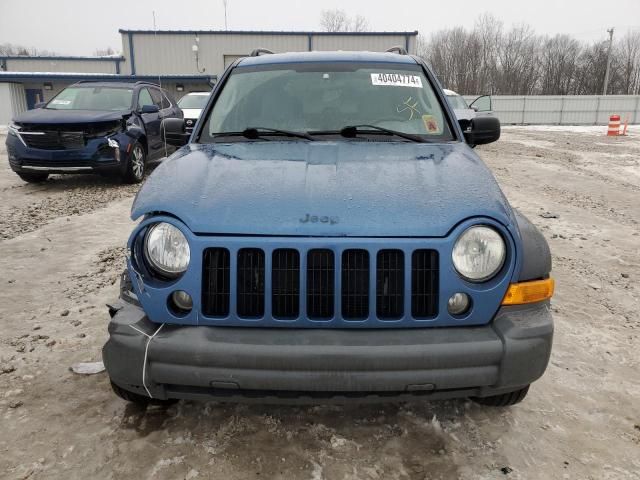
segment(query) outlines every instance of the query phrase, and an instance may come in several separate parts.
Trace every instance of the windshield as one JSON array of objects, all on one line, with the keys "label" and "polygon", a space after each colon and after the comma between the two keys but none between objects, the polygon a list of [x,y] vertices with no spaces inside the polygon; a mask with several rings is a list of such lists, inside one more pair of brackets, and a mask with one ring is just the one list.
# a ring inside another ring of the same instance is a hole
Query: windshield
[{"label": "windshield", "polygon": [[46,105],[46,109],[73,110],[99,110],[112,111],[127,110],[131,108],[132,102],[133,90],[124,88],[102,87],[70,87],[63,90]]},{"label": "windshield", "polygon": [[182,109],[203,109],[205,106],[208,99],[208,95],[189,95],[189,94],[182,97],[178,102],[178,106]]},{"label": "windshield", "polygon": [[396,64],[304,63],[235,68],[225,83],[203,127],[200,142],[212,142],[220,133],[239,132],[252,127],[277,129],[314,134],[338,132],[346,126],[371,125],[409,134],[420,135],[426,140],[451,140],[452,136],[440,105],[432,88],[419,65]]},{"label": "windshield", "polygon": [[453,109],[467,109],[469,108],[466,103],[466,102],[462,96],[458,95],[448,95],[447,98],[450,104]]}]

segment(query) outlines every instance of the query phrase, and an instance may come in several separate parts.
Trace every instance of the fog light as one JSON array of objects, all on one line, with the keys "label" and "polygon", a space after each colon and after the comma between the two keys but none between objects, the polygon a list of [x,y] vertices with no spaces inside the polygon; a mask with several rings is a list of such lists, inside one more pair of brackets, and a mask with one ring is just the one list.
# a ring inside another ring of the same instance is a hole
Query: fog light
[{"label": "fog light", "polygon": [[177,310],[181,312],[190,312],[193,306],[193,302],[191,296],[187,292],[179,290],[181,291],[174,291],[171,296],[172,302]]},{"label": "fog light", "polygon": [[469,296],[465,293],[457,292],[450,297],[448,301],[448,310],[450,314],[456,316],[461,315],[467,312],[469,308],[471,302]]}]

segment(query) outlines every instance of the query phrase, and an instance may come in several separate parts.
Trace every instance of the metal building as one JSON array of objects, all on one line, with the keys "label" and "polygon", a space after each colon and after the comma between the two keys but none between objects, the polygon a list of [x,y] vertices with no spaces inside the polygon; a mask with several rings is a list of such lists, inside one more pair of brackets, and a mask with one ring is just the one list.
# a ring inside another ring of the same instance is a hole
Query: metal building
[{"label": "metal building", "polygon": [[77,81],[93,79],[102,81],[142,80],[160,83],[178,98],[186,92],[208,90],[212,87],[227,66],[240,57],[246,56],[256,48],[265,48],[275,52],[349,50],[383,51],[393,46],[401,46],[411,53],[415,52],[418,32],[328,32],[260,31],[170,30],[151,31],[145,30],[120,30],[122,41],[122,56],[94,57],[50,56],[0,56],[0,125],[8,123],[13,116],[27,108],[33,108],[37,103],[49,100],[65,87]]}]

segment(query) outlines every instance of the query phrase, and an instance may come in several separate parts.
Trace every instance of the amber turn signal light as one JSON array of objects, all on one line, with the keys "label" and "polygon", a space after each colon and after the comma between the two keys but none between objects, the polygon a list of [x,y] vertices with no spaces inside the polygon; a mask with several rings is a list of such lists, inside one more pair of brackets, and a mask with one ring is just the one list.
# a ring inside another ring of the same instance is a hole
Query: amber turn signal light
[{"label": "amber turn signal light", "polygon": [[554,292],[555,283],[552,278],[547,278],[549,279],[510,284],[502,303],[502,305],[519,305],[539,302],[551,298]]}]

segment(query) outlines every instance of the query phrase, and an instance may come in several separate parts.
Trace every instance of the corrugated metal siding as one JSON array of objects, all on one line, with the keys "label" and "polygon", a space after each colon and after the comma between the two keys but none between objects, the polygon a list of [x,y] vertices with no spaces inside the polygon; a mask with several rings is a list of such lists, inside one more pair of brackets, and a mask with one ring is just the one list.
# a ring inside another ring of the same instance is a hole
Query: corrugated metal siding
[{"label": "corrugated metal siding", "polygon": [[[225,69],[224,56],[246,56],[255,48],[266,48],[276,52],[309,51],[309,39],[311,35],[311,49],[318,51],[332,51],[336,50],[351,51],[365,50],[372,51],[383,51],[393,46],[406,47],[409,39],[409,52],[415,52],[416,37],[411,35],[363,35],[291,34],[233,34],[200,32],[198,36],[199,40],[199,60],[197,65],[192,47],[196,42],[196,33],[168,33],[156,34],[146,33],[131,33],[134,47],[135,74],[140,75],[171,74],[196,74],[203,73],[220,76]],[[129,32],[122,33],[123,53],[126,60],[122,65],[122,71],[131,72],[129,41]]]},{"label": "corrugated metal siding", "polygon": [[8,58],[6,61],[7,71],[26,72],[67,72],[90,73],[116,73],[116,61],[102,61],[59,59],[42,59],[28,58],[22,59]]},{"label": "corrugated metal siding", "polygon": [[372,51],[379,52],[384,51],[394,46],[400,46],[405,47],[406,40],[404,35],[390,36],[358,36],[354,35],[344,36],[331,36],[325,35],[319,36],[317,35],[312,38],[313,50],[326,51],[336,51],[340,50],[347,51]]},{"label": "corrugated metal siding", "polygon": [[[296,51],[306,51],[308,47],[308,35],[238,35],[208,34],[199,34],[199,72],[196,64],[195,55],[191,47],[196,43],[195,35],[175,34],[164,34],[156,36],[152,34],[133,34],[135,66],[137,75],[173,74],[194,74],[203,73],[215,75],[221,75],[224,70],[224,55],[247,55],[254,49],[259,47],[269,49],[275,52]],[[123,53],[129,62],[129,52],[128,47]]]},{"label": "corrugated metal siding", "polygon": [[[604,125],[608,123],[610,115],[619,113],[623,122],[627,117],[630,123],[640,123],[640,96],[626,95],[616,95],[600,96],[596,95],[574,96],[544,96],[492,96],[492,106],[495,114],[503,124],[547,124],[570,125]],[[470,104],[477,96],[463,96]]]},{"label": "corrugated metal siding", "polygon": [[16,83],[0,83],[0,125],[7,125],[13,117],[27,110],[26,98],[23,85]]}]

